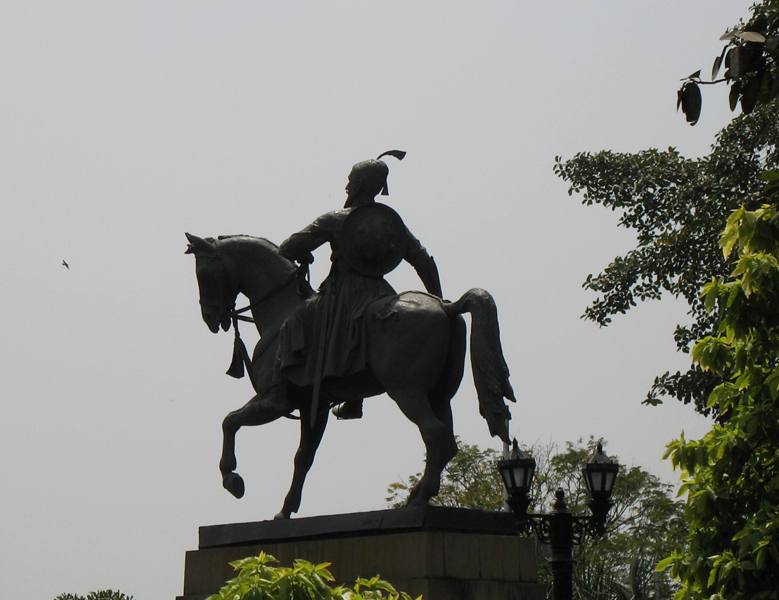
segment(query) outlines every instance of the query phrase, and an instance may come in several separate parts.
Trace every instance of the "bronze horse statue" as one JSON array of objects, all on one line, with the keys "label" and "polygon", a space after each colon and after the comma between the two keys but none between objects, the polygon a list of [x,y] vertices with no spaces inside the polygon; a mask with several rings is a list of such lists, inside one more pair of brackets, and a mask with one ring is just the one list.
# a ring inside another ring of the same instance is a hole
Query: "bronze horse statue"
[{"label": "bronze horse statue", "polygon": [[[463,377],[466,340],[464,313],[471,313],[471,362],[480,411],[487,422],[491,434],[509,443],[507,420],[511,418],[504,398],[515,401],[502,351],[495,303],[487,291],[473,288],[452,303],[423,292],[409,291],[375,301],[366,311],[368,342],[368,370],[346,377],[322,380],[319,394],[325,400],[312,409],[312,387],[297,384],[294,375],[287,377],[290,403],[300,414],[300,441],[295,457],[292,483],[277,518],[287,518],[299,509],[303,485],[326,427],[330,407],[356,393],[365,398],[387,393],[420,431],[426,450],[425,472],[408,497],[408,505],[425,505],[439,492],[441,472],[457,452],[450,403]],[[251,360],[251,380],[257,394],[241,408],[228,414],[223,421],[223,448],[220,464],[224,487],[238,498],[244,494],[244,482],[236,472],[235,436],[240,427],[260,425],[291,415],[289,409],[276,406],[264,393],[270,388],[280,331],[286,319],[314,295],[296,264],[281,255],[276,245],[264,239],[243,235],[204,239],[187,233],[188,253],[195,255],[202,318],[212,333],[228,329],[236,317],[235,304],[239,292],[247,298],[260,338]]]}]

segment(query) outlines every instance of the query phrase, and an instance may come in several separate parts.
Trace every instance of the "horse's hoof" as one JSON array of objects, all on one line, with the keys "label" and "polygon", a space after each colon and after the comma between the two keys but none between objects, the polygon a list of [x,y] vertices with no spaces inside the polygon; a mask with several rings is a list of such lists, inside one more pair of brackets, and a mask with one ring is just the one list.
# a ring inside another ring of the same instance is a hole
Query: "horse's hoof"
[{"label": "horse's hoof", "polygon": [[241,476],[236,473],[228,473],[223,476],[223,487],[231,493],[235,498],[242,498],[245,492],[245,485]]},{"label": "horse's hoof", "polygon": [[274,520],[285,520],[290,518],[290,513],[286,513],[282,511],[274,515]]}]

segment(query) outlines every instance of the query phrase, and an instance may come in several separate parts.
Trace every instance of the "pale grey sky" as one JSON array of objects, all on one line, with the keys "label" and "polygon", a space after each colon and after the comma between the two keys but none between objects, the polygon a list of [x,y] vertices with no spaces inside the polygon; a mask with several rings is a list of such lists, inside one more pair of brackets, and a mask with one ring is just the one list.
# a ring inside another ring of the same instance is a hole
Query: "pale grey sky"
[{"label": "pale grey sky", "polygon": [[[692,437],[705,429],[705,421],[674,401],[655,409],[639,404],[655,373],[686,364],[675,352],[671,332],[684,310],[671,300],[640,307],[605,330],[578,318],[591,297],[579,287],[585,276],[631,245],[631,235],[615,229],[616,214],[580,206],[552,172],[553,156],[606,148],[622,151],[674,145],[689,156],[705,153],[716,131],[730,118],[722,90],[707,91],[702,121],[693,129],[673,110],[679,77],[709,64],[720,48],[717,35],[746,11],[748,1],[498,1],[292,2],[248,0],[215,1],[6,0],[0,4],[0,187],[3,215],[0,310],[8,318],[0,341],[2,417],[0,421],[0,598],[39,600],[105,587],[119,588],[141,600],[169,599],[181,591],[185,550],[197,547],[197,525],[269,518],[279,509],[290,478],[298,425],[285,421],[238,434],[238,460],[248,491],[240,502],[221,489],[218,464],[222,417],[251,397],[250,384],[224,376],[232,348],[231,334],[212,336],[200,319],[192,258],[184,255],[184,230],[203,235],[246,232],[279,242],[320,214],[341,205],[346,174],[353,163],[397,146],[408,151],[406,161],[390,162],[390,202],[436,258],[448,298],[477,286],[490,290],[498,301],[503,343],[518,396],[511,430],[527,442],[604,436],[610,452],[670,479],[673,473],[660,459],[664,444],[683,429]],[[300,516],[383,508],[386,484],[419,470],[424,455],[419,435],[385,396],[368,401],[362,422],[331,422],[305,490]],[[470,375],[454,400],[456,432],[467,442],[498,447],[478,413]],[[404,266],[390,277],[397,289],[420,288],[413,271]],[[317,253],[316,281],[327,271],[328,251]]]}]

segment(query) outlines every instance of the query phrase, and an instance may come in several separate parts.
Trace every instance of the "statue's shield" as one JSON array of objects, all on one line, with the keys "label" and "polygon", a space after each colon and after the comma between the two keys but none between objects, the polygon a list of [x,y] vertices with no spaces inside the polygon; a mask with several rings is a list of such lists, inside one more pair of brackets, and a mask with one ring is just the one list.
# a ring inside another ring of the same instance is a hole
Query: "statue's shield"
[{"label": "statue's shield", "polygon": [[345,219],[340,237],[340,257],[356,272],[366,276],[379,277],[391,272],[403,259],[407,250],[407,238],[405,225],[399,215],[389,206],[379,203],[374,203],[355,208]]}]

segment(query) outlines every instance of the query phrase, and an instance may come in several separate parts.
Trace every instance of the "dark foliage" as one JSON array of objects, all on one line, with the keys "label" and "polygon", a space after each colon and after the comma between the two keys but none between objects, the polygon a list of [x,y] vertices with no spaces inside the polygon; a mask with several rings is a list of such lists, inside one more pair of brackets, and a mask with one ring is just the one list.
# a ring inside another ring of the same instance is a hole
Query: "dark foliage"
[{"label": "dark foliage", "polygon": [[[724,83],[730,86],[729,103],[732,111],[739,105],[745,114],[751,113],[758,104],[771,102],[779,96],[779,0],[764,0],[752,6],[749,18],[724,34],[721,38],[726,44],[721,53],[715,58],[711,73],[711,80],[701,80],[701,69],[686,77],[677,95],[677,109],[681,108],[689,124],[695,125],[700,117],[702,105],[700,85]],[[724,66],[722,79],[716,78]]]},{"label": "dark foliage", "polygon": [[[712,332],[718,314],[707,313],[699,297],[700,288],[715,276],[728,275],[733,263],[724,258],[717,242],[728,214],[741,203],[756,204],[761,187],[759,172],[779,166],[779,103],[773,101],[758,106],[752,113],[738,117],[719,133],[709,155],[696,159],[684,158],[673,147],[663,151],[652,149],[630,154],[607,151],[579,153],[569,160],[556,159],[555,174],[570,184],[569,195],[580,194],[584,205],[599,204],[621,213],[619,225],[636,232],[636,247],[622,256],[617,256],[600,274],[587,276],[583,286],[599,294],[582,316],[603,326],[609,325],[614,315],[626,313],[640,301],[659,299],[666,292],[689,303],[690,323],[677,326],[673,338],[679,351],[688,352],[692,342]],[[695,405],[701,413],[709,413],[704,401],[719,379],[696,366],[684,372],[666,372],[656,378],[644,402],[655,404],[667,395]]]},{"label": "dark foliage", "polygon": [[101,590],[90,592],[85,596],[70,593],[58,595],[54,600],[133,600],[133,596],[128,596],[121,592],[109,589],[107,590]]}]

